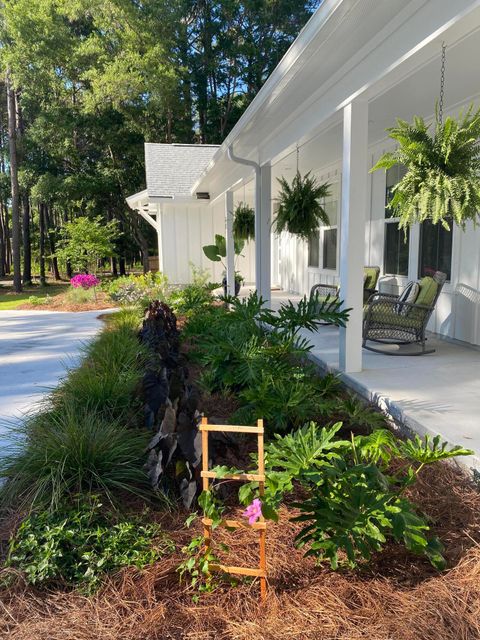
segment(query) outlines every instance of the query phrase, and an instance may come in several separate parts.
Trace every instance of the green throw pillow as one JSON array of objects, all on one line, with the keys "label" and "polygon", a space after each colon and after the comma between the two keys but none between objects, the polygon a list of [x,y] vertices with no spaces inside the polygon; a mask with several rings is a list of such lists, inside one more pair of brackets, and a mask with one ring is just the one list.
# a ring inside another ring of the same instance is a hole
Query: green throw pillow
[{"label": "green throw pillow", "polygon": [[415,304],[427,306],[431,306],[435,298],[438,288],[438,284],[432,277],[426,276],[419,281],[420,290],[416,299]]},{"label": "green throw pillow", "polygon": [[364,289],[375,289],[378,280],[379,272],[379,268],[375,267],[364,267]]}]

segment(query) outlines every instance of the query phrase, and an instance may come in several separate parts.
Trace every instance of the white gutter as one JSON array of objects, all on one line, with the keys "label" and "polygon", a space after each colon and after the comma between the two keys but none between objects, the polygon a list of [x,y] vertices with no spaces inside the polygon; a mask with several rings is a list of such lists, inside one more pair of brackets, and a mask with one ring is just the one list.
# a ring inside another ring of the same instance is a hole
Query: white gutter
[{"label": "white gutter", "polygon": [[261,282],[260,274],[261,266],[261,226],[261,181],[260,174],[261,170],[260,166],[257,162],[236,156],[233,150],[233,143],[227,147],[227,155],[229,160],[238,164],[252,167],[255,172],[255,274],[257,290],[259,290],[259,286]]}]

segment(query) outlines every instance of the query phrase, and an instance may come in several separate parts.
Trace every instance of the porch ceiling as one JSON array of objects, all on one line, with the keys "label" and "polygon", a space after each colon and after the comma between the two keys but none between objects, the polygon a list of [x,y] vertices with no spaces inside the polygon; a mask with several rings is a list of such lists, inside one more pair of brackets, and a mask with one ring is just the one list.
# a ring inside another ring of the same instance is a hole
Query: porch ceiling
[{"label": "porch ceiling", "polygon": [[[341,157],[341,106],[357,93],[365,92],[369,99],[369,143],[373,144],[385,138],[385,128],[394,124],[396,116],[409,119],[415,114],[431,117],[439,89],[439,54],[442,40],[447,43],[446,106],[454,106],[480,94],[480,68],[477,61],[480,48],[480,0],[421,0],[378,2],[374,0],[342,0],[338,2],[325,2],[324,23],[314,25],[316,32],[295,59],[295,51],[289,51],[279,69],[290,60],[290,66],[281,79],[271,86],[267,83],[215,156],[211,166],[195,186],[195,190],[205,190],[216,195],[250,175],[247,168],[229,162],[225,155],[228,144],[233,142],[236,154],[261,162],[271,161],[279,167],[292,165],[292,158],[288,156],[298,142],[301,146],[301,167],[315,169],[332,163]],[[299,41],[306,36],[302,31]]]}]

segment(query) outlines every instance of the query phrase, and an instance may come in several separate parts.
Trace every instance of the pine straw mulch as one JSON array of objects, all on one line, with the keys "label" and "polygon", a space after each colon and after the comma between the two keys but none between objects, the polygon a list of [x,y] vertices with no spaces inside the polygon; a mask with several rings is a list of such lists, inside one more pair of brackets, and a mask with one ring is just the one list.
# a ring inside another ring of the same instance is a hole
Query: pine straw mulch
[{"label": "pine straw mulch", "polygon": [[[361,571],[332,571],[327,567],[318,568],[291,545],[298,526],[288,520],[293,510],[283,507],[279,524],[268,526],[269,595],[264,608],[258,606],[258,586],[254,583],[231,587],[225,586],[193,603],[187,585],[180,585],[175,570],[182,556],[180,549],[195,533],[183,527],[183,516],[162,514],[158,517],[177,543],[178,553],[142,572],[130,568],[111,579],[101,593],[89,598],[76,593],[54,592],[46,594],[24,586],[0,594],[0,637],[14,640],[367,640],[480,640],[480,493],[453,464],[440,464],[424,470],[412,496],[432,518],[435,531],[445,543],[449,569],[439,575],[425,560],[412,556],[399,546],[389,546]],[[233,534],[218,528],[213,537],[230,545],[230,558],[236,564],[256,564],[258,548],[249,531],[241,530]]]},{"label": "pine straw mulch", "polygon": [[48,301],[41,304],[32,304],[27,302],[16,307],[21,310],[28,310],[76,312],[112,309],[115,305],[104,292],[99,291],[97,294],[97,299],[90,302],[76,304],[69,301],[66,294],[62,293],[51,297]]}]

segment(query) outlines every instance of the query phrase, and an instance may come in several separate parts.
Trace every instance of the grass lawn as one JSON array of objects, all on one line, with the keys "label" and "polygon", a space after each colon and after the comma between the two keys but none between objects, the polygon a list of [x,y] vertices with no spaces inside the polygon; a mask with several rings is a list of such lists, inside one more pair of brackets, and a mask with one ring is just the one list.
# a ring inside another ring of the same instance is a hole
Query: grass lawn
[{"label": "grass lawn", "polygon": [[[28,301],[31,296],[35,296],[44,299],[48,296],[50,297],[54,297],[66,290],[68,283],[60,283],[56,282],[45,287],[41,287],[38,285],[33,285],[27,288],[20,294],[14,294],[12,286],[0,286],[0,311],[9,310],[13,310]],[[43,305],[39,305],[39,309],[41,309]]]}]

